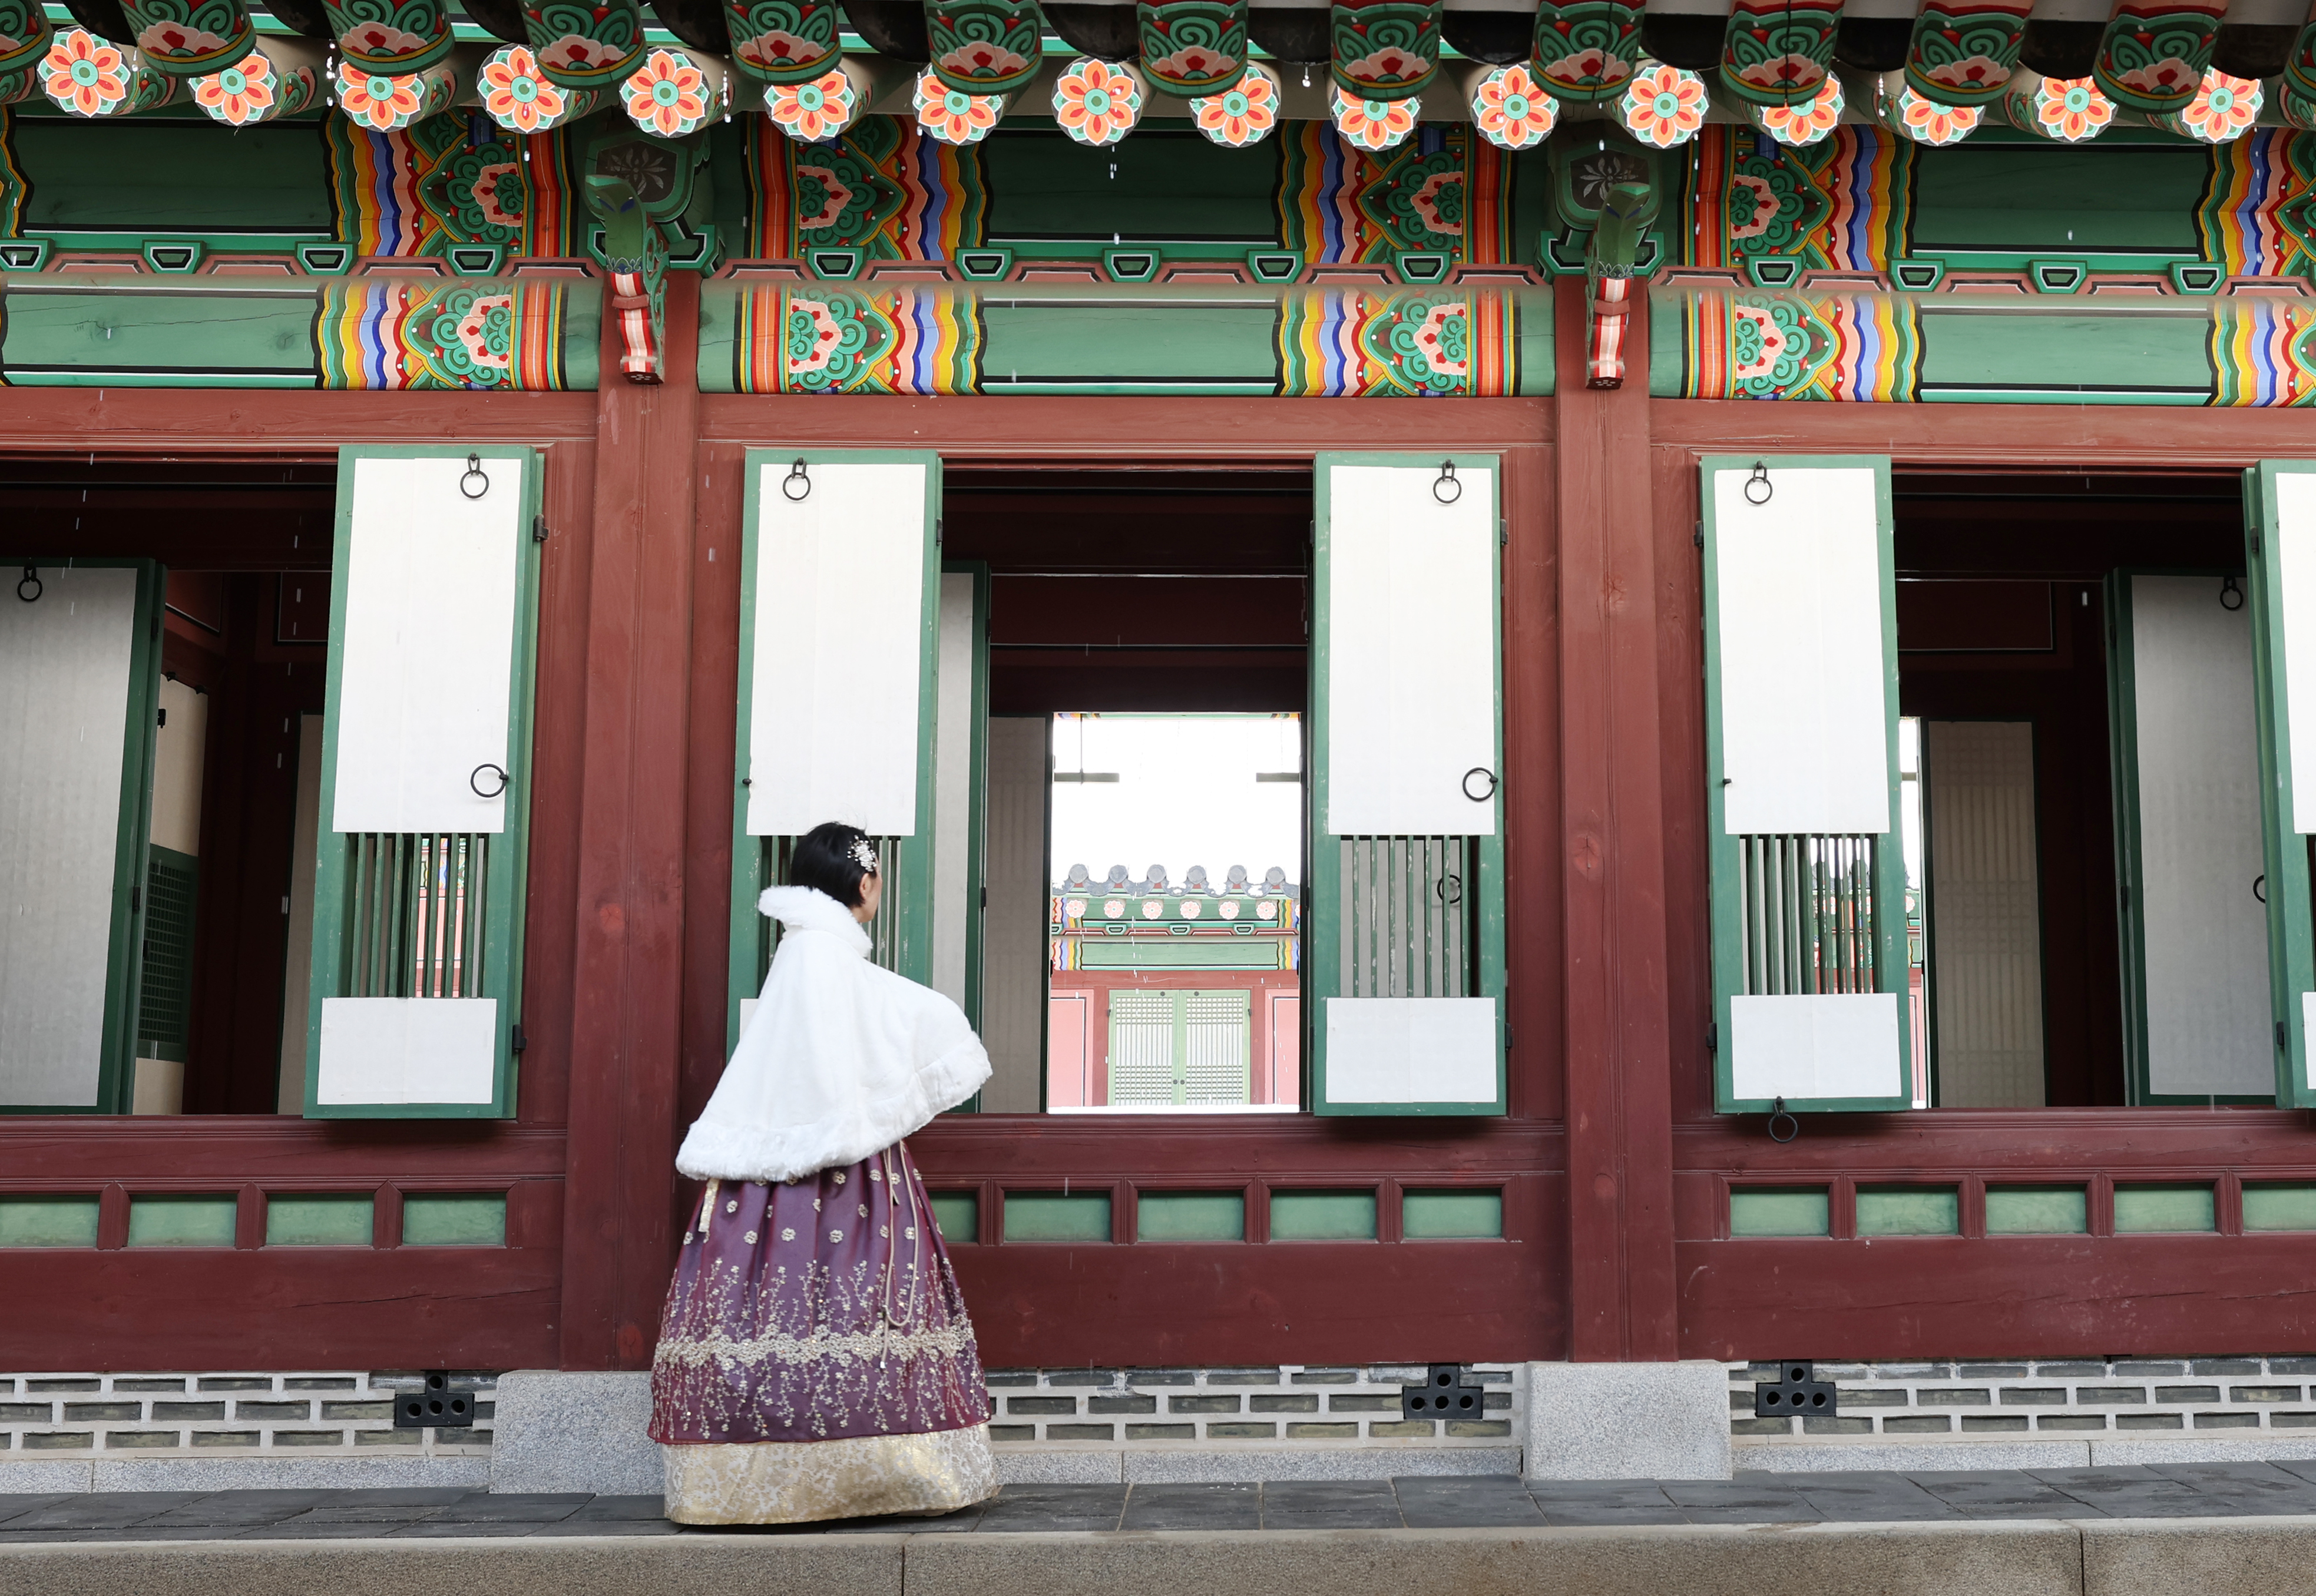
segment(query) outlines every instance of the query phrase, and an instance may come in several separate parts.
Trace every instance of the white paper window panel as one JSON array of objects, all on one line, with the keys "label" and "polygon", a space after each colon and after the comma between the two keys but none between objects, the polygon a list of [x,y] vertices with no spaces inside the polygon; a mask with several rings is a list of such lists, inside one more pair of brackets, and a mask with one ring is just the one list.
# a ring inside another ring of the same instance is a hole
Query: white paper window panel
[{"label": "white paper window panel", "polygon": [[181,681],[165,680],[159,685],[159,708],[165,718],[156,729],[149,841],[152,844],[191,856],[199,855],[208,698]]},{"label": "white paper window panel", "polygon": [[2304,1089],[2316,1092],[2316,992],[2301,994],[2301,1020],[2305,1075]]},{"label": "white paper window panel", "polygon": [[2316,474],[2284,471],[2275,476],[2278,522],[2270,533],[2282,618],[2282,638],[2271,639],[2275,654],[2280,658],[2290,748],[2294,832],[2316,834]]},{"label": "white paper window panel", "polygon": [[2046,1100],[2037,832],[2035,809],[2034,727],[2031,722],[1924,721],[1924,773],[1928,784],[1929,899],[1939,1106],[1968,1108],[2041,1107]]},{"label": "white paper window panel", "polygon": [[741,998],[739,1004],[739,1031],[741,1036],[744,1036],[761,1003],[761,998]]},{"label": "white paper window panel", "polygon": [[1333,835],[1491,835],[1497,827],[1497,799],[1473,802],[1463,788],[1467,771],[1497,766],[1495,575],[1499,550],[1492,469],[1464,470],[1462,497],[1444,506],[1433,495],[1437,467],[1334,466],[1329,476],[1327,730],[1328,789],[1325,830]]},{"label": "white paper window panel", "polygon": [[1710,486],[1715,519],[1724,823],[1726,834],[1876,834],[1891,830],[1889,731],[1876,478],[1870,468],[1772,468],[1770,500],[1756,506],[1743,497],[1747,469],[1716,469]]},{"label": "white paper window panel", "polygon": [[2154,1094],[2263,1095],[2275,1090],[2273,1024],[2268,978],[2267,914],[2252,888],[2266,869],[2258,761],[2252,619],[2248,606],[2231,611],[2221,605],[2218,576],[2139,575],[2132,578],[2131,620],[2136,742],[2141,880],[2136,896],[2142,928],[2149,1086]]},{"label": "white paper window panel", "polygon": [[488,1104],[494,1097],[498,1005],[495,998],[328,998],[323,1003],[316,1101],[319,1106]]},{"label": "white paper window panel", "polygon": [[966,998],[967,948],[971,913],[968,876],[971,840],[974,655],[975,581],[971,574],[945,574],[940,577],[936,687],[934,865],[931,985],[962,1007]]},{"label": "white paper window panel", "polygon": [[504,798],[477,796],[496,785],[494,776],[473,774],[484,763],[507,768],[523,495],[522,459],[484,455],[480,463],[491,484],[480,498],[468,499],[458,486],[468,469],[466,458],[355,459],[337,690],[336,762],[331,828],[339,833],[504,832]]},{"label": "white paper window panel", "polygon": [[924,602],[926,466],[920,462],[823,462],[808,467],[813,487],[802,501],[789,501],[780,489],[788,464],[760,466],[747,831],[753,835],[799,835],[827,821],[843,821],[877,836],[915,835],[920,727],[920,664]]},{"label": "white paper window panel", "polygon": [[1497,1000],[1491,998],[1328,998],[1324,999],[1326,1100],[1333,1103],[1492,1103],[1497,1099]]},{"label": "white paper window panel", "polygon": [[136,573],[131,569],[40,567],[42,593],[34,603],[0,594],[0,1101],[31,1107],[93,1104],[99,1084],[129,673],[136,618]]},{"label": "white paper window panel", "polygon": [[1737,995],[1731,999],[1730,1048],[1733,1096],[1738,1100],[1768,1101],[1781,1097],[1795,1106],[1815,1101],[1906,1098],[1911,1091],[1910,1071],[1900,1045],[1899,997],[1892,993],[1838,994]]}]

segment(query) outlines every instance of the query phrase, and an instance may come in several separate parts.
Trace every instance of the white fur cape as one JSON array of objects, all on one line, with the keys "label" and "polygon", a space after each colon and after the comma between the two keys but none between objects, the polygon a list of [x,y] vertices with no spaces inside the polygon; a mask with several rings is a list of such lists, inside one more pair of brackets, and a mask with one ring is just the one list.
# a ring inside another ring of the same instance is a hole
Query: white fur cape
[{"label": "white fur cape", "polygon": [[815,888],[788,886],[763,891],[758,907],[784,928],[762,997],[712,1097],[679,1150],[676,1168],[687,1177],[779,1181],[860,1161],[904,1137],[973,1094],[992,1072],[987,1055],[960,1009],[946,996],[869,962],[870,940],[850,910]]}]

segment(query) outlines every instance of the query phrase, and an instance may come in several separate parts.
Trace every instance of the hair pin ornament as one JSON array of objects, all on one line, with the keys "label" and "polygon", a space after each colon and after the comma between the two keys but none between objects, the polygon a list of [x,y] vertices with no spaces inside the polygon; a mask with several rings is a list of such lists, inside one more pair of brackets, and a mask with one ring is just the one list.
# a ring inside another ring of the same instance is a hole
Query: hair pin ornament
[{"label": "hair pin ornament", "polygon": [[866,873],[876,875],[878,871],[877,855],[872,844],[866,837],[854,841],[850,851],[852,860]]}]

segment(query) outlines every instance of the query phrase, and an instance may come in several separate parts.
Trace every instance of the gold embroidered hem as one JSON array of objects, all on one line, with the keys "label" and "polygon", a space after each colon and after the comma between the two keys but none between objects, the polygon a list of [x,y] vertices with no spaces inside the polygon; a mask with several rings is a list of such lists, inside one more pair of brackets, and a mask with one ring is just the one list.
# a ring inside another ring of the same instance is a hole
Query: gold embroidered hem
[{"label": "gold embroidered hem", "polygon": [[663,1447],[666,1517],[677,1522],[699,1525],[780,1523],[895,1514],[939,1514],[984,1500],[998,1489],[986,1422],[954,1430],[813,1441],[680,1444]]}]

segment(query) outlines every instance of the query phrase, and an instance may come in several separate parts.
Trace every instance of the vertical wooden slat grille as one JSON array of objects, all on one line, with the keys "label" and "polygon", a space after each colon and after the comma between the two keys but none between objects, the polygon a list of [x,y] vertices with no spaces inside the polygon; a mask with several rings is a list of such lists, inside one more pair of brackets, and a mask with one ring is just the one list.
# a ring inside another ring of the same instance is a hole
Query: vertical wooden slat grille
[{"label": "vertical wooden slat grille", "polygon": [[1744,991],[1749,995],[1854,994],[1877,991],[1875,879],[1879,841],[1872,835],[1748,834],[1737,838],[1741,888]]},{"label": "vertical wooden slat grille", "polygon": [[[867,929],[871,940],[870,959],[883,967],[898,971],[904,893],[901,889],[903,851],[912,842],[911,838],[878,837],[873,839],[884,887],[877,912]],[[769,885],[787,883],[795,837],[768,836],[759,839],[763,851],[762,879]],[[779,932],[775,923],[763,925],[754,987],[760,991],[769,972]]]},{"label": "vertical wooden slat grille", "polygon": [[1450,836],[1345,838],[1341,840],[1341,951],[1345,994],[1356,997],[1463,997],[1476,990],[1477,840]]},{"label": "vertical wooden slat grille", "polygon": [[363,834],[343,836],[349,857],[343,996],[473,998],[484,994],[489,834]]}]

